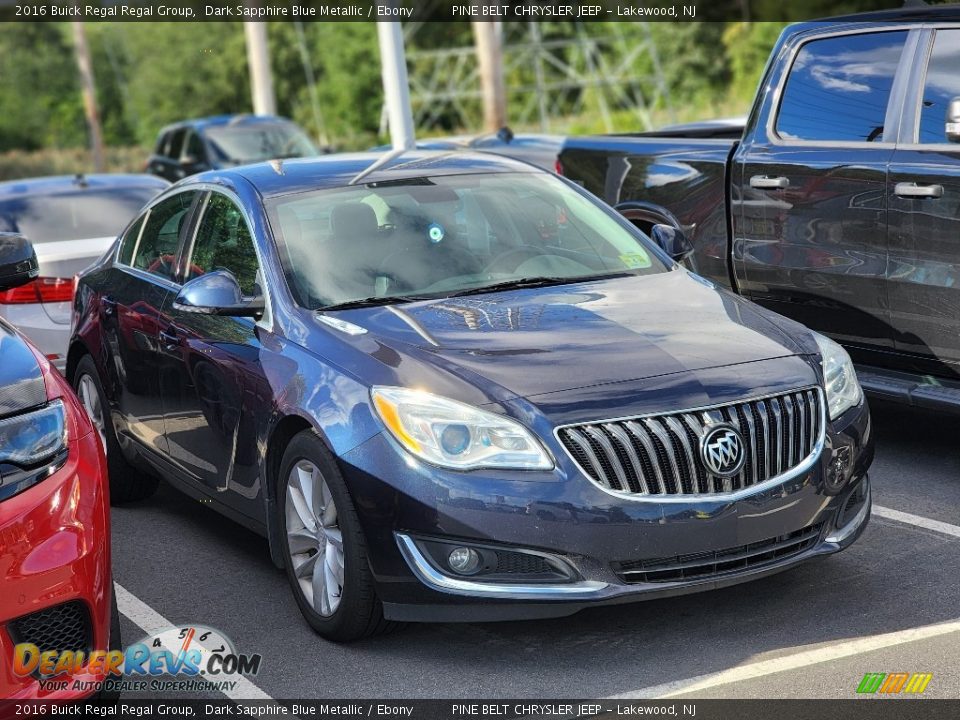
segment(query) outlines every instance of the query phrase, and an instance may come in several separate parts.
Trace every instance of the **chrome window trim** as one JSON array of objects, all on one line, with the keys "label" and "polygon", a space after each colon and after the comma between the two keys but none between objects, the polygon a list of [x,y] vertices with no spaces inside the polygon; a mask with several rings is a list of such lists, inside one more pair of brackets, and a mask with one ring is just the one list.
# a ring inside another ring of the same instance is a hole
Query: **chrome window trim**
[{"label": "chrome window trim", "polygon": [[426,558],[409,535],[396,531],[395,538],[402,555],[418,580],[437,591],[460,596],[522,600],[564,600],[587,599],[596,596],[609,586],[605,582],[582,580],[568,583],[544,584],[486,583],[473,580],[450,577],[439,572]]},{"label": "chrome window trim", "polygon": [[772,96],[764,129],[767,142],[774,146],[783,147],[809,148],[813,147],[866,149],[870,148],[887,149],[896,149],[895,135],[890,134],[893,140],[887,140],[889,130],[884,127],[884,139],[879,142],[833,140],[826,141],[816,140],[790,139],[781,137],[775,127],[780,114],[780,105],[787,82],[800,50],[808,44],[815,41],[852,35],[878,34],[890,32],[909,31],[907,36],[887,103],[886,121],[897,84],[897,78],[904,69],[903,61],[907,48],[914,33],[920,34],[923,30],[914,23],[892,25],[874,29],[869,26],[860,26],[843,30],[812,31],[802,35],[795,45],[788,50],[788,58],[783,61],[787,68],[781,74]]},{"label": "chrome window trim", "polygon": [[[185,192],[196,192],[199,187],[192,185],[182,188],[178,188],[171,192],[162,193],[152,200],[145,207],[145,211],[136,218],[143,217],[143,222],[139,231],[133,253],[131,255],[131,260],[135,259],[139,250],[142,235],[154,207],[167,200]],[[175,289],[181,286],[171,279],[161,277],[124,263],[119,259],[122,248],[122,234],[121,239],[113,253],[111,260],[113,267],[129,272],[135,276],[156,281],[159,284]]]},{"label": "chrome window trim", "polygon": [[[820,385],[811,385],[747,398],[692,408],[656,412],[560,425],[553,429],[554,438],[580,473],[595,487],[614,497],[637,502],[681,504],[700,503],[728,503],[758,494],[795,478],[811,470],[820,458],[826,443],[826,430],[828,421],[824,391]],[[592,425],[633,421],[645,418],[697,413],[737,405],[752,403],[790,393],[799,393],[813,390],[817,393],[820,403],[820,426],[819,435],[813,449],[798,465],[763,482],[730,492],[684,494],[663,494],[647,495],[625,492],[606,487],[596,481],[574,457],[560,437],[560,431]]]}]

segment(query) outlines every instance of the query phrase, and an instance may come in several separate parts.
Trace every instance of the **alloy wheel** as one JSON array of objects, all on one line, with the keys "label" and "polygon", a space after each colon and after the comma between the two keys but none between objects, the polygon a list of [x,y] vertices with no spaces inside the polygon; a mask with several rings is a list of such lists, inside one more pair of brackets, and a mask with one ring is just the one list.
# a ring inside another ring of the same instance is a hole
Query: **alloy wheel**
[{"label": "alloy wheel", "polygon": [[333,615],[339,606],[344,585],[344,557],[342,533],[339,527],[337,508],[327,483],[317,466],[308,460],[301,460],[291,470],[287,485],[285,508],[287,542],[294,575],[305,598],[314,611],[325,617]]}]

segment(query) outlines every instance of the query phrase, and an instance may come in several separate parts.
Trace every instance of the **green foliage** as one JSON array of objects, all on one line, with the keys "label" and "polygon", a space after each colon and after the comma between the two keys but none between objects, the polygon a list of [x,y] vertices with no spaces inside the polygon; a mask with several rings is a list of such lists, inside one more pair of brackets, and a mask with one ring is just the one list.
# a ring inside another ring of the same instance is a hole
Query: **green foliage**
[{"label": "green foliage", "polygon": [[[161,126],[185,118],[252,110],[242,23],[86,23],[93,60],[105,140],[108,146],[151,146]],[[777,14],[786,22],[812,13],[825,15],[890,6],[893,0],[808,0],[802,6],[777,0],[718,0],[703,11],[705,21],[678,23],[621,23],[616,26],[618,45],[600,60],[614,65],[637,45],[653,39],[668,97],[650,109],[655,123],[745,112],[767,57],[784,23],[718,22],[709,20]],[[384,139],[380,136],[382,93],[376,26],[372,23],[278,22],[268,25],[278,111],[303,125],[314,137],[339,149],[364,148]],[[87,136],[69,23],[0,23],[0,152],[85,147]],[[629,110],[631,93],[652,97],[644,83],[659,73],[649,53],[638,53],[628,71],[637,81],[623,97],[612,96],[602,88],[572,89],[551,100],[556,129],[603,131],[608,116],[617,131],[638,130],[640,120]],[[409,42],[411,48],[430,51],[471,45],[473,37],[469,22],[422,24]],[[545,22],[537,26],[544,41],[609,34],[606,24]],[[512,64],[506,71],[511,103],[531,103],[534,62]],[[426,134],[478,129],[438,101],[434,126],[420,129]],[[526,23],[506,23],[507,39],[526,33]],[[409,69],[414,85],[428,66],[413,64]],[[587,61],[573,48],[565,60],[574,66]],[[307,79],[306,60],[316,82],[313,94]]]},{"label": "green foliage", "polygon": [[724,32],[723,38],[731,74],[730,97],[747,104],[752,101],[767,59],[783,28],[783,23],[761,22],[752,23],[744,22],[730,23]]}]

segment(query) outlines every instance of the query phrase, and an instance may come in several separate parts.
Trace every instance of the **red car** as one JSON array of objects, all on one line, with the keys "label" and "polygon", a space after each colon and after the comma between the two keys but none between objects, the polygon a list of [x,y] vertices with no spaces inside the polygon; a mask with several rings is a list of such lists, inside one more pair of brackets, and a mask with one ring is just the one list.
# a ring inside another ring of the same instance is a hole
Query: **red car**
[{"label": "red car", "polygon": [[[119,621],[112,587],[108,474],[102,441],[84,407],[67,382],[34,347],[0,319],[0,550],[0,699],[76,699],[96,695],[94,684],[104,679],[103,672],[91,672],[85,665],[76,673],[55,678],[60,682],[42,682],[39,673],[18,674],[15,659],[17,645],[30,644],[43,651],[90,651],[120,648]],[[22,236],[0,233],[0,292],[24,284],[37,276],[37,261],[31,245]]]}]

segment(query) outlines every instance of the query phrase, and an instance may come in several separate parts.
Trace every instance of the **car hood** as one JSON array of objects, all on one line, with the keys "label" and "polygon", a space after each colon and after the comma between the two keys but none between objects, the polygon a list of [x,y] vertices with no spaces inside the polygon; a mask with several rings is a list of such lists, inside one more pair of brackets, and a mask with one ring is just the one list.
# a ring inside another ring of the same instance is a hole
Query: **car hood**
[{"label": "car hood", "polygon": [[0,357],[4,358],[0,366],[0,418],[42,404],[46,401],[46,389],[38,362],[29,346],[11,327],[0,320]]},{"label": "car hood", "polygon": [[561,286],[506,291],[335,313],[337,318],[365,328],[380,348],[384,345],[446,369],[483,389],[485,379],[519,397],[753,362],[804,353],[802,347],[774,322],[774,315],[682,269],[655,275],[589,281]]}]

